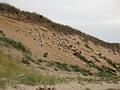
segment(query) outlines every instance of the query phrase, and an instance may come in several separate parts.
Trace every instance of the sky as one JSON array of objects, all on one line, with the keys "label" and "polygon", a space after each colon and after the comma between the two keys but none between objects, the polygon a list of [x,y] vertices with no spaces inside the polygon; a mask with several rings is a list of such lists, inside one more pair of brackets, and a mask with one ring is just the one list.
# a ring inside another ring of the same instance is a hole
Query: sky
[{"label": "sky", "polygon": [[48,18],[55,22],[71,26],[72,27],[80,30],[81,31],[91,35],[108,42],[119,42],[120,44],[120,0],[0,0],[2,2],[6,2],[19,8],[22,10],[33,12],[36,12],[43,15]]}]

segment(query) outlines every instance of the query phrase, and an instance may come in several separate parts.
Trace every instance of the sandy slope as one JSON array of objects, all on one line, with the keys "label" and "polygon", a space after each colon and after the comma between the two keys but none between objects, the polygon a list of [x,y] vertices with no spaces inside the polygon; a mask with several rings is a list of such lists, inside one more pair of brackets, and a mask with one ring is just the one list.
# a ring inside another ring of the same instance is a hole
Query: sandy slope
[{"label": "sandy slope", "polygon": [[[75,83],[64,84],[53,86],[47,86],[53,88],[54,86],[56,90],[88,90],[86,89],[95,90],[105,90],[109,89],[114,90],[120,90],[120,81],[118,84],[114,83],[104,83],[106,82],[100,83],[85,83],[85,82],[81,84],[76,83],[74,82]],[[39,89],[37,88],[41,86],[32,86],[18,85],[13,85],[13,86],[5,88],[6,89],[0,89],[1,90],[34,90]],[[41,87],[43,87],[42,85]]]},{"label": "sandy slope", "polygon": [[[63,63],[75,65],[90,71],[94,74],[98,70],[94,70],[96,69],[92,67],[88,67],[88,65],[81,59],[75,56],[74,53],[77,52],[81,51],[82,55],[89,61],[91,61],[97,65],[100,66],[105,65],[103,66],[109,67],[112,69],[116,70],[115,68],[114,68],[108,63],[106,61],[103,57],[104,57],[111,60],[112,62],[116,63],[120,63],[120,53],[116,52],[115,53],[112,49],[104,47],[103,46],[98,44],[97,46],[94,42],[95,41],[88,40],[87,42],[85,38],[77,34],[73,35],[67,35],[63,33],[64,29],[59,32],[58,32],[52,28],[48,27],[43,26],[45,25],[33,23],[28,22],[20,21],[16,19],[10,18],[0,14],[0,31],[3,31],[7,38],[9,38],[18,42],[20,42],[24,45],[29,48],[32,54],[32,58],[37,59],[41,59],[46,52],[48,53],[48,57],[46,58],[45,59],[49,61],[51,60],[56,61]],[[83,82],[80,84],[79,84],[75,82],[71,82],[73,83],[57,85],[55,86],[56,90],[87,90],[87,88],[90,88],[92,90],[106,90],[110,88],[112,88],[116,90],[120,90],[120,81],[118,84],[114,83],[104,83],[106,82],[100,83],[91,83]],[[40,86],[35,86],[17,85],[13,85],[13,86],[5,88],[6,89],[0,89],[1,90],[35,90]],[[50,71],[50,74],[53,75],[57,75],[65,77],[66,76],[71,76],[76,77],[76,73],[72,73],[65,71],[58,71],[52,70],[55,68],[50,68],[50,70],[47,68],[44,72]],[[5,52],[3,53],[10,54],[10,56],[11,56],[19,58],[22,57],[20,52],[18,52],[12,48],[10,49],[8,49],[1,47],[0,51],[1,50]],[[30,64],[32,68],[39,69],[37,64],[33,63],[31,64]],[[96,58],[100,61],[98,62],[90,56],[96,56]],[[120,75],[120,73],[117,72],[117,74]],[[87,43],[88,47],[85,46]],[[41,72],[43,71],[38,70]],[[15,17],[14,14],[13,17]],[[90,49],[91,47],[92,49],[92,50]],[[98,55],[101,54],[100,56]]]}]

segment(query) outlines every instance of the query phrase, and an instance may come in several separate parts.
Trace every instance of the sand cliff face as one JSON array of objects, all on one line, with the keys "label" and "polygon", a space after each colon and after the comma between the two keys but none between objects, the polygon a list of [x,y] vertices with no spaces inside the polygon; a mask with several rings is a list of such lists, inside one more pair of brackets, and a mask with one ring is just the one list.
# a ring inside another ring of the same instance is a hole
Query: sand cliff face
[{"label": "sand cliff face", "polygon": [[[120,86],[119,84],[120,76],[120,44],[116,43],[111,43],[105,42],[94,37],[81,32],[72,28],[68,26],[55,23],[43,16],[35,13],[31,13],[19,10],[14,7],[7,4],[2,3],[0,6],[0,90],[2,90],[3,85],[7,85],[5,90],[62,90],[115,90],[119,90]],[[47,84],[51,85],[56,84],[55,86],[46,87]],[[36,85],[38,86],[26,86],[28,85]],[[57,84],[59,83],[64,83],[62,84]],[[26,83],[27,85],[22,85]]]},{"label": "sand cliff face", "polygon": [[[22,43],[18,45],[22,46],[20,45],[22,44],[26,47],[24,48],[20,48],[20,49],[24,49],[26,48],[29,49],[30,54],[29,55],[32,59],[33,62],[29,61],[31,67],[36,69],[40,71],[41,72],[45,73],[49,71],[49,74],[52,75],[71,76],[75,76],[79,73],[85,76],[96,75],[100,76],[105,72],[107,76],[115,76],[119,75],[120,69],[120,45],[118,44],[113,44],[107,43],[91,36],[85,34],[79,31],[72,29],[71,27],[58,24],[51,21],[41,15],[38,15],[38,14],[21,11],[13,7],[6,4],[0,4],[0,40],[1,42],[5,42],[6,37],[8,39],[16,41]],[[5,53],[6,53],[13,57],[21,60],[21,59],[25,58],[26,53],[21,50],[15,49],[15,46],[11,48],[2,45],[0,49]],[[40,60],[43,59],[43,61]],[[45,65],[48,64],[50,65]]]}]

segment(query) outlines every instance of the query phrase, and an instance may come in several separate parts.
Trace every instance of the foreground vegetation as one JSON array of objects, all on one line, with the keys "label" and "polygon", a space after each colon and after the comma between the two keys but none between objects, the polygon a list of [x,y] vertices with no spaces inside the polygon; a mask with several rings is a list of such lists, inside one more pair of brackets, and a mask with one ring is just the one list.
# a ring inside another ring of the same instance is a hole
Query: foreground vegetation
[{"label": "foreground vegetation", "polygon": [[[47,85],[53,85],[59,83],[64,83],[68,81],[73,81],[73,80],[75,81],[76,80],[80,82],[81,81],[90,81],[107,80],[109,79],[102,79],[104,78],[98,79],[92,78],[90,79],[86,78],[82,78],[78,76],[79,77],[73,78],[68,77],[62,78],[55,76],[44,76],[36,71],[36,70],[29,68],[24,64],[21,61],[15,60],[11,57],[0,52],[0,87],[3,87],[5,85],[9,85],[17,83],[19,84],[34,85],[40,85],[38,84]],[[62,64],[57,62],[53,62],[51,63],[49,62],[48,64],[50,67],[53,66],[56,68],[56,67],[61,70],[65,70],[70,72],[74,71],[75,72],[79,72],[86,76],[87,75],[89,75],[87,71],[86,73],[86,70],[81,69],[78,67],[71,65],[71,66],[66,64]],[[117,81],[119,79],[117,78],[112,78]],[[42,62],[48,62],[46,61],[39,61],[39,63]]]},{"label": "foreground vegetation", "polygon": [[39,65],[40,65],[44,63],[47,67],[55,68],[53,69],[57,71],[59,70],[63,71],[72,72],[79,74],[81,74],[85,76],[91,75],[91,73],[85,69],[83,68],[81,68],[75,65],[69,65],[67,64],[54,61],[50,61],[39,59],[40,60],[36,60],[39,62],[34,62]]},{"label": "foreground vegetation", "polygon": [[19,61],[12,59],[11,57],[4,54],[0,52],[0,87],[5,85],[8,84],[18,83],[21,84],[33,85],[37,84],[52,85],[58,83],[60,83],[65,82],[65,78],[61,78],[53,76],[44,76],[36,71],[36,70],[31,69],[25,66],[24,64]]}]

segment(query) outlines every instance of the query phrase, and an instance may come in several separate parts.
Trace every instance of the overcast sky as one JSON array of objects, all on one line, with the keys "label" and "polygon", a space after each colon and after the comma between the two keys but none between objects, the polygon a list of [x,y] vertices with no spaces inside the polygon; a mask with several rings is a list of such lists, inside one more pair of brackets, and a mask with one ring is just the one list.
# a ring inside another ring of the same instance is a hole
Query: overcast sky
[{"label": "overcast sky", "polygon": [[0,0],[2,2],[7,2],[12,5],[13,5],[22,10],[28,10],[26,11],[36,12],[41,14],[56,22],[69,25],[86,33],[97,37],[103,40],[110,42],[119,42],[120,44],[120,0]]}]

